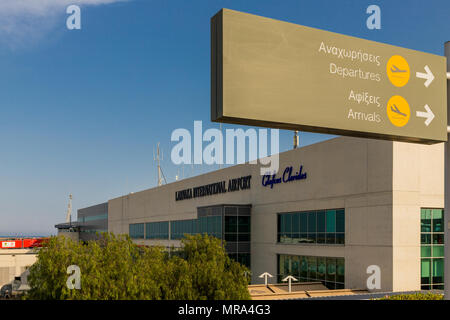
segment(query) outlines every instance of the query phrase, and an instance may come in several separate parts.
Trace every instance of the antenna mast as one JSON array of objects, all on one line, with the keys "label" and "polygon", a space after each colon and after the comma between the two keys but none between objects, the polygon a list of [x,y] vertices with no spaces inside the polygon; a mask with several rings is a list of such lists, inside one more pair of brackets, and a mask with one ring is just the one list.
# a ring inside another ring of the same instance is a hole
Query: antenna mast
[{"label": "antenna mast", "polygon": [[296,149],[299,147],[299,140],[298,131],[296,130],[294,134],[294,143],[293,148]]},{"label": "antenna mast", "polygon": [[167,182],[163,172],[162,171],[160,163],[160,160],[164,160],[162,158],[162,154],[160,154],[160,144],[158,141],[157,148],[157,153],[155,158],[154,156],[154,161],[158,162],[157,163],[158,179],[158,181],[157,185],[160,186],[163,184],[163,178],[166,184],[167,184]]},{"label": "antenna mast", "polygon": [[72,206],[72,194],[70,194],[69,197],[68,210],[67,208],[66,222],[71,224],[71,220]]}]

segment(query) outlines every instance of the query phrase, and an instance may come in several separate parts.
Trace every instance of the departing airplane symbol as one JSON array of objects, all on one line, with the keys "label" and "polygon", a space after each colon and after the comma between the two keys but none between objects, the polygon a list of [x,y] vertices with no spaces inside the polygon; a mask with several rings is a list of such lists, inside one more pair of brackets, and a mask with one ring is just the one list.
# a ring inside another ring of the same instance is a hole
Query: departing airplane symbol
[{"label": "departing airplane symbol", "polygon": [[391,67],[391,72],[396,73],[404,73],[408,71],[406,70],[402,70],[397,67],[398,66],[393,65],[393,67]]}]

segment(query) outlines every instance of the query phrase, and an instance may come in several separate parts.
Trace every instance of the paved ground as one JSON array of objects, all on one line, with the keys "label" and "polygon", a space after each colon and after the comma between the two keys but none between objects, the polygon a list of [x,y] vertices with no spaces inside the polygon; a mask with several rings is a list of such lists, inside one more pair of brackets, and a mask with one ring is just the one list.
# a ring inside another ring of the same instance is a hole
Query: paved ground
[{"label": "paved ground", "polygon": [[375,293],[371,293],[355,295],[340,296],[318,297],[314,297],[308,298],[306,299],[313,300],[366,300],[377,299],[381,298],[385,296],[390,296],[404,294],[409,294],[420,293],[427,294],[425,293],[443,294],[443,290],[430,290],[428,291],[419,291],[399,292],[395,292]]}]

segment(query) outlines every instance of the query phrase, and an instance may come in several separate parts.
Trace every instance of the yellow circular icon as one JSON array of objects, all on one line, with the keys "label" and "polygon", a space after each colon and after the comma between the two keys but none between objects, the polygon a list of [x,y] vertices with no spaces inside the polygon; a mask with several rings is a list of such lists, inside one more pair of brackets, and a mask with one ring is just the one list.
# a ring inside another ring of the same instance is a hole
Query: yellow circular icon
[{"label": "yellow circular icon", "polygon": [[410,68],[408,63],[405,58],[399,55],[393,55],[389,60],[387,64],[386,70],[389,79],[392,84],[397,87],[402,87],[406,85],[409,81],[410,77]]},{"label": "yellow circular icon", "polygon": [[410,117],[410,107],[407,101],[402,97],[397,95],[390,98],[387,105],[387,113],[388,117],[392,124],[398,127],[402,127],[406,125],[409,121]]}]

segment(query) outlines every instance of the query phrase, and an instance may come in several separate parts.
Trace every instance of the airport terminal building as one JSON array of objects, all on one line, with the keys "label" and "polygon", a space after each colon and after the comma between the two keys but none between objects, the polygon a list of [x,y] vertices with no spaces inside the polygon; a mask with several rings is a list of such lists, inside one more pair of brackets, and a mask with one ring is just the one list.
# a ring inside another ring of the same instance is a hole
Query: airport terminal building
[{"label": "airport terminal building", "polygon": [[259,165],[242,164],[113,199],[105,203],[79,210],[78,224],[81,239],[87,239],[97,230],[129,235],[138,244],[151,245],[178,246],[184,234],[208,233],[226,241],[227,253],[234,259],[249,266],[252,272],[252,283],[261,283],[260,274],[267,272],[275,276],[268,281],[274,283],[291,274],[301,281],[321,281],[329,288],[365,289],[368,277],[367,268],[374,265],[379,267],[381,272],[381,291],[395,291],[443,288],[444,254],[443,212],[444,204],[444,144],[432,146],[355,138],[340,137],[286,152],[280,154],[280,168],[276,176],[261,176]]}]

